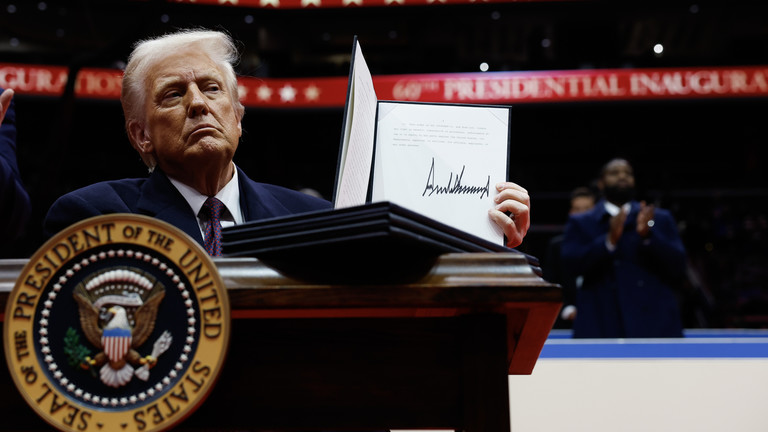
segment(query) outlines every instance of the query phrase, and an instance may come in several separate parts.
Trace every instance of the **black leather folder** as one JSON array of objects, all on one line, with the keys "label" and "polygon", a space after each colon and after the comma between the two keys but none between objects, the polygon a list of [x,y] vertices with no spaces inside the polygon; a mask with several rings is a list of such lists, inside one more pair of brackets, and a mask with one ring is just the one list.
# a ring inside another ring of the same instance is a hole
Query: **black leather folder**
[{"label": "black leather folder", "polygon": [[255,257],[285,274],[303,279],[338,281],[363,278],[367,281],[389,282],[393,275],[415,275],[429,268],[440,254],[452,252],[518,252],[500,244],[496,244],[439,222],[390,202],[379,202],[346,208],[320,211],[251,222],[223,229],[223,254],[231,257],[246,256]]}]

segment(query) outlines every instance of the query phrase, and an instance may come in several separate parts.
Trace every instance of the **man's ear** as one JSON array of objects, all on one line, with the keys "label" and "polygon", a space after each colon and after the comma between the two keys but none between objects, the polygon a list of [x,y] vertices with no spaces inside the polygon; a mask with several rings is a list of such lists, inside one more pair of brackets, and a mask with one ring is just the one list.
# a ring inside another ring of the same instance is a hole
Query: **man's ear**
[{"label": "man's ear", "polygon": [[131,143],[135,150],[140,153],[143,157],[153,151],[153,146],[145,129],[143,124],[135,120],[129,122],[127,126],[127,132]]},{"label": "man's ear", "polygon": [[132,146],[139,154],[143,162],[148,168],[151,173],[157,165],[157,162],[154,155],[154,147],[149,136],[146,132],[144,125],[137,121],[130,121],[127,125],[127,133]]},{"label": "man's ear", "polygon": [[245,112],[244,107],[240,104],[238,104],[235,109],[238,120],[237,128],[239,134],[239,138],[242,137],[242,120],[244,116]]}]

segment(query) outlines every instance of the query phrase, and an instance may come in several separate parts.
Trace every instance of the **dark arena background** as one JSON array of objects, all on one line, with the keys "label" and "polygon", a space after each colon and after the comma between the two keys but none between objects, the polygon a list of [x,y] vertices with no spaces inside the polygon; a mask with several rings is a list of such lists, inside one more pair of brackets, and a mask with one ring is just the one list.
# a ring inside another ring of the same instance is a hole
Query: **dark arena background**
[{"label": "dark arena background", "polygon": [[[121,106],[114,94],[78,94],[73,86],[55,80],[60,69],[72,76],[85,69],[119,72],[134,41],[180,28],[202,27],[228,30],[240,43],[243,54],[237,73],[263,82],[337,79],[346,84],[353,36],[357,34],[373,78],[384,76],[462,73],[472,77],[496,73],[629,71],[644,70],[651,76],[670,70],[729,68],[751,71],[748,93],[727,89],[698,96],[671,92],[652,98],[591,98],[584,94],[574,99],[500,100],[493,102],[513,106],[509,179],[526,187],[532,197],[532,227],[520,249],[540,258],[545,267],[547,242],[564,228],[571,189],[591,183],[603,163],[615,156],[627,157],[634,165],[641,198],[673,211],[689,254],[689,279],[680,292],[686,328],[768,328],[768,174],[765,131],[768,94],[768,5],[764,2],[714,1],[707,2],[475,1],[360,0],[347,2],[311,1],[210,1],[8,1],[3,2],[0,11],[0,86],[16,89],[19,167],[33,203],[32,219],[19,241],[2,251],[3,258],[27,257],[42,244],[41,221],[54,198],[95,181],[145,175],[145,169],[125,136]],[[342,125],[344,84],[327,106],[246,104],[243,138],[234,161],[254,179],[295,188],[312,188],[331,199]],[[32,72],[41,70],[54,71],[49,78]]]}]

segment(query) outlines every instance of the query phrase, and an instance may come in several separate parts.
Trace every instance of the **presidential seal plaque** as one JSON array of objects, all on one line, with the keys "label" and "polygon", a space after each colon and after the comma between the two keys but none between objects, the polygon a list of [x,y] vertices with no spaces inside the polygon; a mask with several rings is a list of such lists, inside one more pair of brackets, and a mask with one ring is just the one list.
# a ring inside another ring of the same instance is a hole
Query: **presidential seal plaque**
[{"label": "presidential seal plaque", "polygon": [[230,338],[230,312],[227,292],[212,260],[200,245],[180,230],[162,221],[141,215],[113,214],[83,220],[58,233],[34,254],[23,269],[9,297],[5,311],[4,344],[7,363],[16,385],[28,404],[46,421],[62,431],[161,431],[176,425],[194,411],[211,391],[222,367]]}]

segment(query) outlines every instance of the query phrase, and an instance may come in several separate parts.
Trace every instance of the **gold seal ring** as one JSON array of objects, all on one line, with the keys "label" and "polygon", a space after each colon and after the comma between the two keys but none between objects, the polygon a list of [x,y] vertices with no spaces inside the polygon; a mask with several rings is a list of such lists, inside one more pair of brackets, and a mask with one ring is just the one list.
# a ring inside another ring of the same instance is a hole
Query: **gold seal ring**
[{"label": "gold seal ring", "polygon": [[83,220],[59,232],[36,251],[23,268],[7,301],[3,331],[6,360],[16,386],[28,404],[48,423],[62,431],[111,431],[138,432],[166,430],[178,424],[198,408],[212,389],[224,363],[231,332],[230,305],[225,287],[213,261],[198,243],[178,228],[157,219],[135,214],[110,214]]}]

